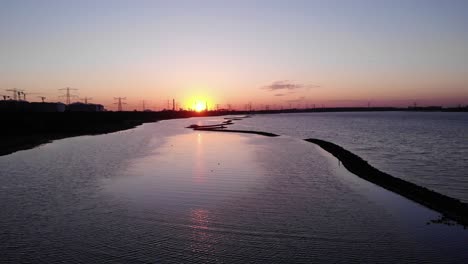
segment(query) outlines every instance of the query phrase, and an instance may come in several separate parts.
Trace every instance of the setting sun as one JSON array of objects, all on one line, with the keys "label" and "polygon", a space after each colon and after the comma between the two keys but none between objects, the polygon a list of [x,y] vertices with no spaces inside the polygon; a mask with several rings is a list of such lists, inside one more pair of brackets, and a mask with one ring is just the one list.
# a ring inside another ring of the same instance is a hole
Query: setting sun
[{"label": "setting sun", "polygon": [[0,0],[0,141],[0,239],[0,264],[25,262],[136,263],[236,262],[245,263],[381,263],[468,263],[468,0],[242,0],[238,1],[190,0],[81,0]]},{"label": "setting sun", "polygon": [[206,111],[206,104],[202,102],[196,102],[195,107],[195,111],[200,112],[204,111],[205,109]]}]

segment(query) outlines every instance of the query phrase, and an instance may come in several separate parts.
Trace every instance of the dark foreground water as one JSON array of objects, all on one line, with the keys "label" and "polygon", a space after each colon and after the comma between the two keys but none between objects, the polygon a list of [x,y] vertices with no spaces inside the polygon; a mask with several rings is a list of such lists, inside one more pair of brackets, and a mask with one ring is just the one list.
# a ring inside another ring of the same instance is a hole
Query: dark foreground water
[{"label": "dark foreground water", "polygon": [[106,135],[78,137],[60,140],[37,148],[0,157],[0,263],[275,263],[366,262],[393,263],[410,262],[467,263],[468,230],[458,227],[426,223],[430,220],[438,218],[438,214],[362,180],[344,170],[335,159],[314,145],[292,137],[267,138],[255,135],[244,135],[210,132],[197,132],[182,128],[197,121],[196,119],[167,121],[144,125],[136,129]]},{"label": "dark foreground water", "polygon": [[236,128],[262,130],[302,139],[309,138],[317,138],[333,142],[347,149],[360,156],[382,171],[461,200],[468,203],[468,113],[412,112],[346,112],[342,113],[307,113],[291,114],[259,115],[235,124]]}]

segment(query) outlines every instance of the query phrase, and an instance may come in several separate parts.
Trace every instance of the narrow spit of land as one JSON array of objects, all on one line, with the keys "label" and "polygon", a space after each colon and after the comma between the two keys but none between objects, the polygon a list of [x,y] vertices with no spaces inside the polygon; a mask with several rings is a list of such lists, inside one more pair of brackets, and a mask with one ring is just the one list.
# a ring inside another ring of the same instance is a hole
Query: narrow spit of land
[{"label": "narrow spit of land", "polygon": [[236,133],[240,133],[255,134],[270,137],[276,137],[280,135],[278,135],[273,133],[258,131],[239,130],[235,130],[219,128],[194,128],[194,130],[207,131],[226,132]]},{"label": "narrow spit of land", "polygon": [[355,175],[391,191],[401,195],[409,199],[441,213],[445,217],[453,220],[464,226],[468,226],[468,205],[458,200],[417,185],[413,183],[395,177],[381,171],[372,166],[366,161],[349,151],[333,143],[323,140],[310,138],[304,140],[316,144],[339,159],[347,169]]},{"label": "narrow spit of land", "polygon": [[[462,225],[466,228],[468,225],[468,205],[458,200],[436,192],[410,182],[392,176],[379,170],[372,166],[366,161],[349,151],[333,143],[324,140],[309,138],[304,141],[316,144],[337,158],[342,162],[346,169],[357,176],[407,198],[442,214],[443,216],[442,220],[432,222],[444,222],[444,219],[450,219]],[[246,133],[274,137],[279,135],[267,132],[246,130],[235,130],[223,129],[225,125],[233,124],[231,120],[241,120],[242,118],[231,118],[229,124],[223,123],[221,124],[223,127],[209,126],[201,126],[193,125],[189,128],[196,130],[223,132]]]},{"label": "narrow spit of land", "polygon": [[241,120],[244,118],[249,118],[250,116],[248,115],[246,116],[240,116],[224,118],[226,121],[223,122],[218,124],[210,125],[198,125],[194,124],[187,127],[188,128],[190,128],[194,130],[203,131],[207,131],[224,132],[239,133],[256,134],[269,137],[275,137],[279,136],[279,135],[272,133],[259,131],[241,130],[237,130],[227,129],[226,130],[227,126],[232,125],[234,120]]}]

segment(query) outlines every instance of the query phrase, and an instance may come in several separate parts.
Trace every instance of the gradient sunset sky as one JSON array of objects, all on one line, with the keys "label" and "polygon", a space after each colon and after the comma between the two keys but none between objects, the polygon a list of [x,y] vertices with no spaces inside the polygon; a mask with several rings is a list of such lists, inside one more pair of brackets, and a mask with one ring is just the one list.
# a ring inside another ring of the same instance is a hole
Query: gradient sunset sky
[{"label": "gradient sunset sky", "polygon": [[210,105],[219,104],[224,108],[227,103],[241,109],[250,101],[255,107],[274,106],[305,106],[313,104],[329,106],[364,106],[370,101],[373,106],[406,106],[415,102],[421,105],[447,105],[468,104],[468,1],[417,0],[317,1],[180,1],[56,0],[0,0],[0,94],[8,94],[5,89],[18,88],[30,92],[29,99],[39,101],[38,95],[46,96],[48,101],[57,101],[60,88],[69,87],[78,88],[77,95],[93,97],[93,101],[113,109],[113,98],[118,96],[127,97],[127,110],[140,109],[144,99],[148,108],[164,108],[168,100],[174,98],[182,107],[191,107],[195,100],[208,101]]}]

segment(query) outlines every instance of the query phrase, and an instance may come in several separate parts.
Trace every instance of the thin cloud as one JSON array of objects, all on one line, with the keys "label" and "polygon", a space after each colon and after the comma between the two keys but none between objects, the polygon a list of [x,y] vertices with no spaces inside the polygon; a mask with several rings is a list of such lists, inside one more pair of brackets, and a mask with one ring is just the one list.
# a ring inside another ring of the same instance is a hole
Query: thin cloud
[{"label": "thin cloud", "polygon": [[292,91],[305,88],[307,89],[310,88],[317,88],[321,86],[317,85],[306,85],[298,83],[293,82],[288,80],[284,80],[280,81],[276,81],[271,84],[263,87],[261,88],[270,91],[283,91],[287,90]]},{"label": "thin cloud", "polygon": [[280,94],[276,94],[273,96],[285,96],[285,94],[279,93]]}]

